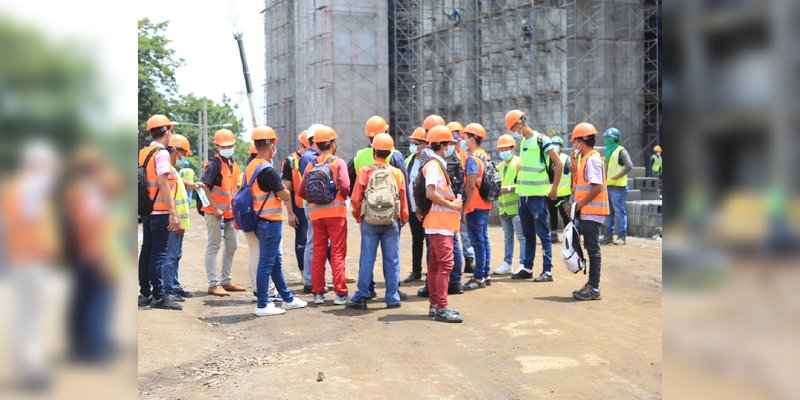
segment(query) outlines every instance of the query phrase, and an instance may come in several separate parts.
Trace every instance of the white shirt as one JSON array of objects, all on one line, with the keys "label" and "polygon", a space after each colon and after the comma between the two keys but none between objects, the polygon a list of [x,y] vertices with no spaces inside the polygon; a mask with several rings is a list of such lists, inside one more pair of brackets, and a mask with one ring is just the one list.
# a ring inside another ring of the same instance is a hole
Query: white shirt
[{"label": "white shirt", "polygon": [[419,158],[419,154],[414,158],[410,166],[410,170],[408,171],[409,179],[410,184],[408,185],[409,189],[410,204],[409,204],[411,212],[416,212],[417,208],[414,198],[414,183],[419,173],[421,167],[418,158]]},{"label": "white shirt", "polygon": [[[426,178],[426,187],[433,185],[440,188],[447,186],[447,180],[441,172],[441,169],[431,165],[426,171],[425,180]],[[431,229],[425,228],[425,234],[436,234],[448,236],[453,236],[455,231],[440,229]],[[446,161],[431,151],[432,160],[438,160],[442,165],[446,165]]]},{"label": "white shirt", "polygon": [[[156,174],[160,176],[161,175],[168,174],[172,173],[171,169],[169,152],[165,151],[158,150],[153,156],[153,160],[155,167]],[[165,148],[161,143],[154,141],[150,142],[150,146],[156,146],[165,149]],[[159,211],[153,210],[151,214],[169,214],[169,211]],[[157,196],[161,196],[160,190]]]}]

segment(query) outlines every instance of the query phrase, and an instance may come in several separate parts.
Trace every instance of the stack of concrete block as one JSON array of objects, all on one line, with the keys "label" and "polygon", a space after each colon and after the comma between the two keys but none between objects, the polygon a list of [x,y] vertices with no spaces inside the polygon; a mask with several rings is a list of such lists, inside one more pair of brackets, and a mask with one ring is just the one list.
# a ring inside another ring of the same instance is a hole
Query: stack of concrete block
[{"label": "stack of concrete block", "polygon": [[661,198],[659,187],[659,179],[650,177],[637,177],[632,180],[628,179],[632,184],[631,190],[637,190],[640,192],[634,195],[634,199],[629,195],[628,200],[660,200]]},{"label": "stack of concrete block", "polygon": [[628,219],[628,236],[651,237],[657,233],[662,227],[662,200],[639,200],[637,201],[626,201],[626,208]]}]

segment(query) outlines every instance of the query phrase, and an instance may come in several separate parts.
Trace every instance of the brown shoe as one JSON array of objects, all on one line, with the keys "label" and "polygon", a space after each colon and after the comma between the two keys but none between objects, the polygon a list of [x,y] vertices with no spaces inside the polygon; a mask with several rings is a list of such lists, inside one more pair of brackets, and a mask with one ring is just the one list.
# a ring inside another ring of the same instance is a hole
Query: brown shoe
[{"label": "brown shoe", "polygon": [[346,283],[356,283],[357,281],[356,279],[352,278],[346,276],[345,279],[346,277]]},{"label": "brown shoe", "polygon": [[230,292],[241,292],[246,290],[246,288],[242,286],[232,283],[225,285],[221,285],[223,286],[221,287]]},{"label": "brown shoe", "polygon": [[222,286],[216,285],[218,286],[210,287],[208,289],[208,294],[214,295],[217,296],[229,296],[230,294],[229,292],[225,290]]}]

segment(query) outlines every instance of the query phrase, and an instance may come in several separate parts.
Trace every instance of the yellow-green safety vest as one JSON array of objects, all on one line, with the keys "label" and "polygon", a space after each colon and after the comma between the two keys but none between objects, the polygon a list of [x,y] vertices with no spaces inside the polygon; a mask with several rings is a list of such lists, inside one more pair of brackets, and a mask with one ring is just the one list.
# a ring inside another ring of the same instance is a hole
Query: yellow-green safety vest
[{"label": "yellow-green safety vest", "polygon": [[[372,147],[368,147],[362,149],[358,151],[353,161],[354,167],[356,174],[364,167],[371,165],[375,162]],[[391,155],[388,160],[387,158],[387,162],[391,164]],[[393,155],[397,150],[392,150]]]},{"label": "yellow-green safety vest", "polygon": [[[511,159],[501,162],[498,168],[501,176],[502,186],[506,187],[514,185],[515,180],[517,177],[517,169],[520,163],[520,158],[514,154]],[[513,192],[502,194],[498,197],[497,203],[500,216],[501,215],[517,215],[519,207],[519,195]]]},{"label": "yellow-green safety vest", "polygon": [[[516,194],[523,196],[545,196],[549,193],[551,186],[545,167],[540,158],[540,154],[541,150],[538,144],[537,136],[533,135],[530,139],[525,139],[521,140],[520,151],[520,168],[517,179]],[[526,148],[524,145],[527,140],[528,144]]]},{"label": "yellow-green safety vest", "polygon": [[653,161],[651,170],[654,172],[658,172],[661,171],[662,167],[662,158],[660,155],[654,154],[652,155]]},{"label": "yellow-green safety vest", "polygon": [[[568,169],[565,168],[565,171],[562,171],[562,174],[557,191],[557,196],[560,197],[569,196],[572,192],[572,176]],[[569,158],[568,154],[560,153],[559,157],[561,160],[563,165],[567,165],[566,164]]]},{"label": "yellow-green safety vest", "polygon": [[607,176],[606,180],[607,186],[623,187],[627,187],[627,174],[619,179],[612,179],[613,176],[615,176],[624,170],[624,165],[619,165],[619,156],[624,147],[619,146],[611,155],[607,161]]},{"label": "yellow-green safety vest", "polygon": [[183,180],[187,182],[194,183],[195,179],[195,171],[192,169],[187,167],[180,170],[180,175]]},{"label": "yellow-green safety vest", "polygon": [[175,206],[177,215],[183,225],[184,229],[188,229],[190,223],[189,212],[190,206],[188,200],[188,194],[183,180],[178,171],[173,167],[171,167],[172,173],[176,176],[177,188],[175,198]]}]

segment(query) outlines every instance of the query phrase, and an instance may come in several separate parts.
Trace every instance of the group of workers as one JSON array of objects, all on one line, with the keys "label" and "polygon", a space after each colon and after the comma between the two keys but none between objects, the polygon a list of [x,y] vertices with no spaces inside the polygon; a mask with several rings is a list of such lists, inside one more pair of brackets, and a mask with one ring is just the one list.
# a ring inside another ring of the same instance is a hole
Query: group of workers
[{"label": "group of workers", "polygon": [[[312,295],[315,304],[325,304],[328,290],[334,291],[333,303],[352,309],[364,309],[376,295],[373,273],[378,247],[382,255],[386,307],[395,309],[407,295],[400,291],[400,236],[402,227],[409,223],[412,237],[412,271],[402,282],[409,283],[422,279],[422,254],[427,249],[427,280],[416,294],[429,298],[429,317],[441,322],[463,322],[460,311],[449,306],[448,295],[491,286],[489,218],[494,199],[481,190],[486,172],[496,168],[502,184],[496,201],[505,238],[503,262],[493,274],[512,274],[511,279],[531,279],[535,282],[552,282],[552,243],[557,241],[557,213],[566,221],[569,202],[574,204],[576,222],[589,258],[589,281],[572,294],[576,300],[600,300],[600,244],[613,235],[613,217],[617,204],[616,190],[623,190],[631,159],[619,143],[620,133],[614,127],[606,131],[606,162],[594,148],[597,129],[587,122],[577,124],[570,139],[575,150],[570,156],[561,152],[565,142],[558,136],[549,137],[531,129],[522,110],[510,110],[504,118],[509,132],[495,142],[502,161],[496,167],[483,147],[487,134],[481,123],[446,123],[442,117],[431,114],[410,136],[409,155],[405,158],[396,150],[386,120],[375,115],[366,122],[365,133],[370,143],[347,162],[335,155],[338,136],[334,128],[316,123],[298,135],[298,148],[277,166],[274,159],[279,138],[270,126],[258,126],[252,131],[251,155],[243,172],[233,154],[236,136],[225,128],[214,133],[217,154],[204,165],[202,176],[197,182],[176,169],[191,152],[188,139],[173,132],[171,121],[164,115],[153,115],[146,124],[153,141],[139,152],[139,166],[146,170],[147,190],[153,202],[152,213],[143,217],[143,240],[139,262],[140,306],[182,310],[181,302],[194,295],[183,288],[177,278],[184,234],[189,227],[189,191],[197,190],[198,198],[205,194],[208,202],[202,207],[207,229],[205,264],[211,295],[224,296],[247,289],[233,282],[231,274],[237,239],[232,202],[237,190],[250,190],[258,220],[256,230],[245,233],[250,250],[249,270],[256,315],[276,315],[308,305],[290,290],[284,277],[281,244],[285,209],[288,223],[295,231],[295,256],[303,277],[303,292]],[[350,297],[345,272],[348,200],[351,215],[360,226],[361,235],[357,291]],[[538,236],[542,249],[542,272],[534,277],[533,266]],[[515,233],[521,248],[518,268],[512,268]],[[625,242],[623,199],[617,244]],[[599,227],[609,219],[612,227],[601,241]],[[325,283],[325,263],[331,264],[332,287]],[[224,239],[221,275],[217,271],[217,257]],[[465,284],[461,285],[462,272],[474,274]]]}]

